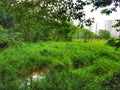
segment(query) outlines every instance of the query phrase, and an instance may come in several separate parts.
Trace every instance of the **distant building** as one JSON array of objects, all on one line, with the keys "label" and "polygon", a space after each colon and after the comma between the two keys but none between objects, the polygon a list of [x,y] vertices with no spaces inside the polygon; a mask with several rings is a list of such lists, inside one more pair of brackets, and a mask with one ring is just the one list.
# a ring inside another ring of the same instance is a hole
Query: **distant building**
[{"label": "distant building", "polygon": [[104,26],[105,30],[108,30],[111,34],[112,37],[119,37],[119,32],[117,32],[115,28],[111,27],[116,23],[115,20],[105,20],[105,28]]},{"label": "distant building", "polygon": [[[99,30],[102,30],[100,29],[104,30],[108,30],[110,33],[112,37],[119,37],[119,32],[116,31],[116,28],[111,27],[117,22],[114,20],[105,20],[105,21],[94,23],[90,26],[85,26],[85,28],[93,32],[98,35],[99,34]],[[79,23],[80,22],[76,20],[75,19],[72,23],[77,26]]]}]

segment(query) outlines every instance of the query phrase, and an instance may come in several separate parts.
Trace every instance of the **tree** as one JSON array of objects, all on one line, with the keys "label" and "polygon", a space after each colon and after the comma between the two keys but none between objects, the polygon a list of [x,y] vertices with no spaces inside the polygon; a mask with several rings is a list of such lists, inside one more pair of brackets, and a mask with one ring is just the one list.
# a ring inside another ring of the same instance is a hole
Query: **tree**
[{"label": "tree", "polygon": [[110,32],[106,30],[99,30],[99,35],[100,39],[109,39],[111,36]]},{"label": "tree", "polygon": [[[102,10],[101,13],[106,14],[108,15],[114,11],[118,11],[115,9],[118,9],[116,8],[120,6],[120,0],[86,0],[88,4],[92,4],[93,6],[93,10],[91,11],[98,10],[96,9],[106,7],[105,9]],[[112,5],[113,3],[113,7],[109,8],[107,8],[107,6],[108,6]]]},{"label": "tree", "polygon": [[[46,40],[49,39],[53,31],[51,30],[55,30],[55,33],[58,35],[54,37],[60,38],[62,38],[58,36],[61,34],[65,36],[62,36],[67,39],[69,35],[70,32],[74,32],[69,30],[68,30],[71,26],[71,24],[70,24],[73,19],[76,19],[80,21],[80,24],[82,27],[83,23],[86,23],[86,25],[91,25],[91,19],[86,20],[85,17],[84,11],[83,9],[86,4],[87,3],[81,0],[77,0],[75,4],[73,1],[74,0],[33,0],[27,1],[29,0],[20,1],[20,2],[15,0],[11,2],[12,1],[7,0],[7,3],[5,4],[9,4],[9,10],[14,16],[14,20],[15,26],[17,25],[22,30],[19,32],[23,33],[24,40],[26,41],[30,41],[33,39],[34,39],[33,41],[39,37],[41,37],[42,40]],[[31,31],[32,28],[32,33]],[[34,33],[36,34],[31,34]],[[35,29],[37,30],[34,30]],[[32,35],[34,36],[31,36]]]},{"label": "tree", "polygon": [[12,28],[14,25],[14,17],[9,11],[9,5],[8,0],[3,0],[1,1],[0,2],[0,26],[1,24],[3,28]]},{"label": "tree", "polygon": [[120,27],[120,20],[118,19],[117,18],[115,25],[114,23],[113,27],[116,28]]},{"label": "tree", "polygon": [[93,32],[87,29],[86,29],[79,27],[76,29],[76,32],[74,38],[77,39],[84,39],[84,42],[88,42],[90,39],[94,39],[96,36]]},{"label": "tree", "polygon": [[83,29],[83,34],[84,42],[90,41],[89,40],[94,38],[95,36],[95,34],[89,30],[85,29]]},{"label": "tree", "polygon": [[[67,29],[71,27],[71,24],[70,24],[73,19],[75,20],[79,20],[80,21],[79,26],[83,26],[85,24],[88,26],[92,25],[93,19],[90,19],[90,18],[86,20],[85,18],[84,7],[85,6],[88,4],[93,4],[94,8],[96,9],[102,6],[104,6],[103,7],[111,4],[112,3],[105,0],[85,0],[87,1],[80,0],[76,0],[76,2],[75,2],[72,0],[20,0],[22,1],[16,0],[4,0],[0,1],[1,6],[5,8],[5,10],[4,10],[6,14],[8,13],[10,14],[10,18],[6,19],[12,23],[9,25],[13,27],[15,31],[21,32],[23,35],[24,41],[35,41],[39,39],[46,40],[50,40],[53,33],[56,34],[54,38],[62,38],[58,36],[62,33],[62,35],[65,34],[63,37],[66,38],[66,35],[68,35],[67,38],[70,35],[67,33],[74,32]],[[3,19],[1,19],[1,24],[2,22],[7,20]],[[114,0],[114,3],[119,3],[115,0]],[[8,24],[4,24],[3,26],[6,25]],[[3,10],[2,8],[1,10]],[[17,25],[17,29],[16,27]],[[103,4],[104,3],[106,4]],[[107,4],[108,3],[110,4]]]}]

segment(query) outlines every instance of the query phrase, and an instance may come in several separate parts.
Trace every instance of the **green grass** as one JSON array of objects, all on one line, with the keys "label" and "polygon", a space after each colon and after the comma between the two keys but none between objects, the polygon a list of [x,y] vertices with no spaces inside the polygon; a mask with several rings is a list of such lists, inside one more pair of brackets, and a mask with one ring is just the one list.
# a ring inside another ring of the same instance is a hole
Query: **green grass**
[{"label": "green grass", "polygon": [[[114,51],[116,50],[112,47],[105,45],[105,41],[94,41],[86,43],[83,43],[83,41],[78,41],[76,40],[72,42],[51,42],[53,41],[47,42],[41,42],[25,44],[24,46],[20,47],[10,47],[0,52],[0,90],[52,90],[103,90],[118,90],[120,86],[120,84],[115,82],[119,82],[119,77],[118,79],[120,68],[120,51]],[[23,87],[20,87],[21,83],[25,83],[24,80],[27,84],[26,78],[30,78],[34,72],[39,72],[37,71],[41,71],[44,73],[45,77],[44,79],[35,81],[30,85],[31,87],[25,84],[24,85]],[[117,78],[118,80],[114,79]]]}]

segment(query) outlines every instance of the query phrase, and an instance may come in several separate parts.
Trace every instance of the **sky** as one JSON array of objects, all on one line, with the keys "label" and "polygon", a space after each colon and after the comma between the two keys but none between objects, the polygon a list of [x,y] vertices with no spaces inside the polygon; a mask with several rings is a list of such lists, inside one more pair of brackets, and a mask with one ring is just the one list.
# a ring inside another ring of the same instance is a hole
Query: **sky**
[{"label": "sky", "polygon": [[[104,13],[104,15],[99,12],[102,10],[101,8],[93,12],[90,12],[92,8],[92,6],[88,5],[90,6],[86,6],[85,9],[86,17],[89,18],[94,17],[95,21],[95,23],[99,24],[98,25],[98,29],[104,29],[105,24],[105,20],[111,20],[120,19],[120,8],[117,9],[117,12],[113,12],[113,13],[109,15],[105,15]],[[110,7],[111,7],[111,6],[110,5]]]}]

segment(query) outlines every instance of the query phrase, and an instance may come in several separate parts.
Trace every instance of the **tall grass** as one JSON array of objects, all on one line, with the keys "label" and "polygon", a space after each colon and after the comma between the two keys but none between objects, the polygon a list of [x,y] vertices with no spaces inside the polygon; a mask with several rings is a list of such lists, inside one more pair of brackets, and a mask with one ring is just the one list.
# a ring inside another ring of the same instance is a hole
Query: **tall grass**
[{"label": "tall grass", "polygon": [[[119,85],[115,83],[115,79],[113,78],[117,77],[116,83],[117,82],[119,82],[119,78],[116,76],[119,74],[120,62],[120,51],[115,51],[113,47],[107,46],[103,43],[106,41],[102,42],[94,41],[95,42],[83,43],[82,41],[64,42],[55,42],[49,41],[51,42],[41,42],[25,44],[23,47],[10,47],[0,52],[0,90],[18,90],[18,89],[22,90],[26,89],[27,90],[103,90],[111,90],[115,89],[118,90],[113,86],[111,86],[112,79],[114,81],[112,84],[119,88]],[[42,71],[44,74],[45,78],[41,80],[41,79],[34,81],[30,85],[27,85],[28,82],[26,81],[26,85],[23,86],[25,87],[19,87],[21,86],[21,82],[25,81],[27,78],[31,78],[34,72],[39,72],[37,71]]]}]

